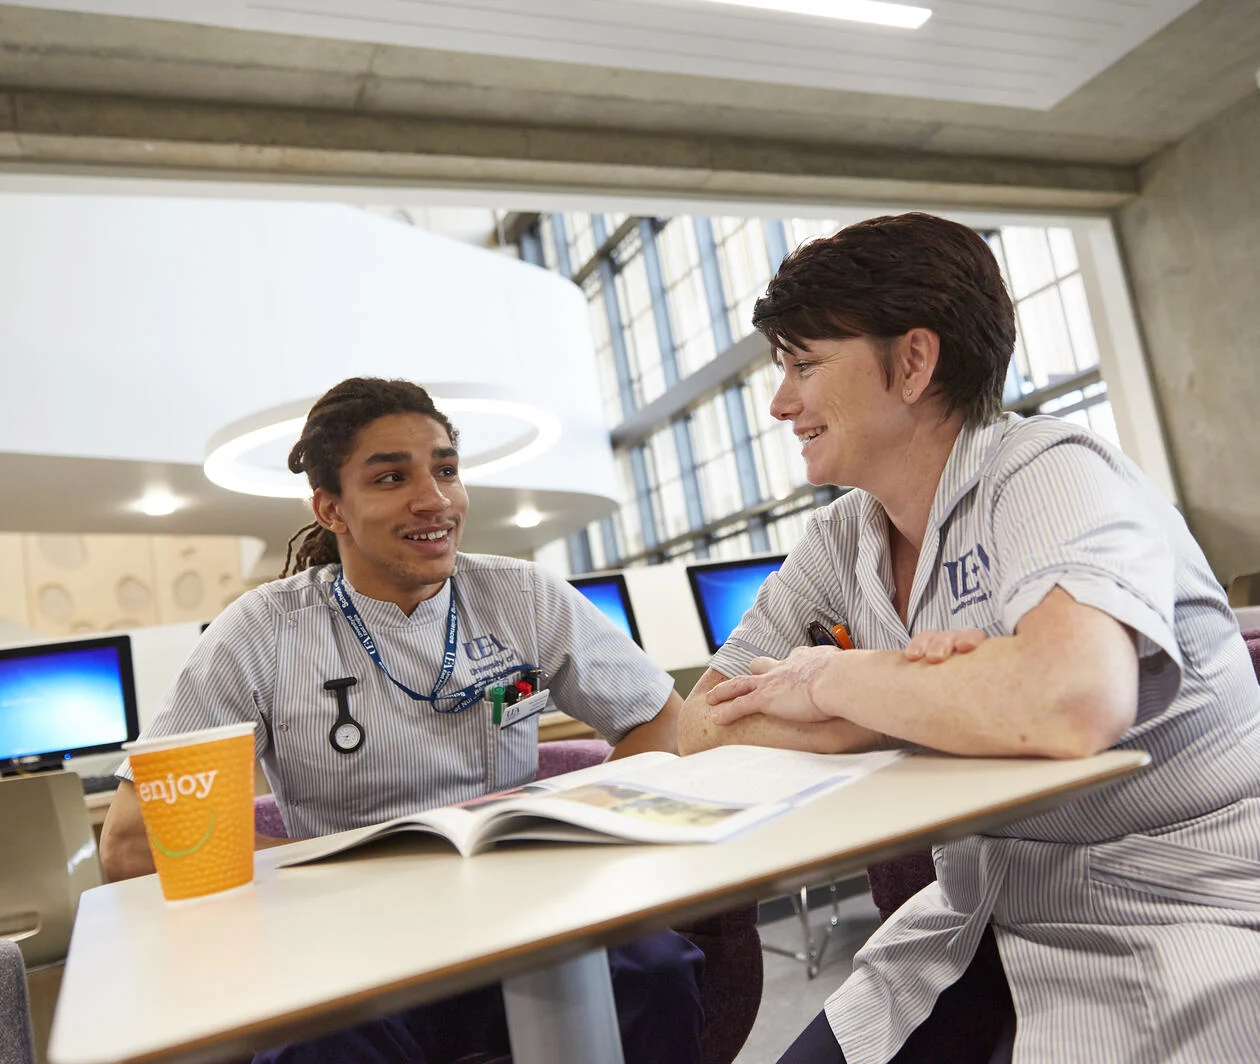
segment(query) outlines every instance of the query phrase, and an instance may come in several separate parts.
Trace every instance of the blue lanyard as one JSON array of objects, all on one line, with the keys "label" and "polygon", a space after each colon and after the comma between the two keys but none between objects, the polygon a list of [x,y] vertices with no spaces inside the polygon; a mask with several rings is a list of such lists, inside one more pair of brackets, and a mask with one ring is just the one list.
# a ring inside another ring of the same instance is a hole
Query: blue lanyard
[{"label": "blue lanyard", "polygon": [[[339,572],[332,586],[332,594],[351,627],[371,659],[391,682],[413,700],[428,702],[438,713],[460,713],[483,699],[486,683],[516,673],[533,669],[532,665],[521,664],[498,672],[479,683],[445,695],[440,694],[452,676],[456,663],[458,635],[455,588],[453,577],[449,578],[450,588],[450,603],[446,628],[446,640],[440,670],[431,692],[428,696],[412,690],[392,675],[384,663],[366,625],[346,590],[343,574]],[[438,700],[458,700],[453,708],[438,707]]]}]

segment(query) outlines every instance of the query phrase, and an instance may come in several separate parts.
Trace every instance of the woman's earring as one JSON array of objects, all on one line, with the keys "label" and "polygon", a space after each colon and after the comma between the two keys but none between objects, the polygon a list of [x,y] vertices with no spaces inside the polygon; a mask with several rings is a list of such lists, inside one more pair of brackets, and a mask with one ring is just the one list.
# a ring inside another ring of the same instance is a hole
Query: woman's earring
[{"label": "woman's earring", "polygon": [[913,392],[913,388],[907,388],[904,393],[906,397],[912,396]]}]

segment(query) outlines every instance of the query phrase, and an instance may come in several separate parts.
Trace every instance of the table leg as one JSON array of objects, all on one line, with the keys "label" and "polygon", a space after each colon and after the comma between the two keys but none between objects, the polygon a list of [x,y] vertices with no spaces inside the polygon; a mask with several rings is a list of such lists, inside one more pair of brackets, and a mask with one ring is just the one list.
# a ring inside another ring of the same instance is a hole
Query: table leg
[{"label": "table leg", "polygon": [[547,969],[504,980],[503,989],[514,1064],[624,1064],[606,951],[601,948]]}]

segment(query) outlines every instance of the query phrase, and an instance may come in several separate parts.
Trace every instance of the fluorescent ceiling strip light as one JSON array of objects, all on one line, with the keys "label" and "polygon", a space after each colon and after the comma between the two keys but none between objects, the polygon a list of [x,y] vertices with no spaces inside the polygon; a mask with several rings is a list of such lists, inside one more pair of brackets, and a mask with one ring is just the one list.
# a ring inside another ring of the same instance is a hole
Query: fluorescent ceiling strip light
[{"label": "fluorescent ceiling strip light", "polygon": [[875,24],[899,28],[916,29],[923,25],[933,13],[930,8],[874,0],[708,0],[711,2],[772,11]]}]

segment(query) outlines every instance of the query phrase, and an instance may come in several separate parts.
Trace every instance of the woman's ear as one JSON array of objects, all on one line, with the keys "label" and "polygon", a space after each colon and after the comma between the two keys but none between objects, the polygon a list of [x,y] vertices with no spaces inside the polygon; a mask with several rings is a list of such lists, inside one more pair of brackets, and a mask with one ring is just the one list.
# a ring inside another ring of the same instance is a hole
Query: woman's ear
[{"label": "woman's ear", "polygon": [[916,403],[929,388],[939,359],[940,340],[936,331],[926,328],[918,327],[908,331],[898,341],[898,365],[902,398],[907,403]]},{"label": "woman's ear", "polygon": [[336,534],[343,534],[347,531],[347,527],[341,515],[338,497],[323,489],[316,488],[310,504],[316,520],[322,527]]}]

